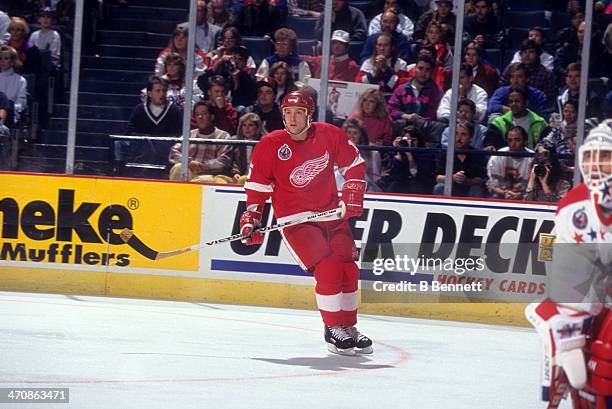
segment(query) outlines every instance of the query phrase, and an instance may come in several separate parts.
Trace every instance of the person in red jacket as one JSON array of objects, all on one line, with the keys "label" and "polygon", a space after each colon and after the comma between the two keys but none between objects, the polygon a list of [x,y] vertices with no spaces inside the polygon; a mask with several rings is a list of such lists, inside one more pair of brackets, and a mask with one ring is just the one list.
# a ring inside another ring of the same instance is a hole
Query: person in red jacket
[{"label": "person in red jacket", "polygon": [[[359,67],[355,60],[351,59],[348,54],[348,50],[350,37],[348,32],[341,30],[337,30],[333,32],[331,40],[328,79],[333,80],[353,82],[359,70]],[[304,60],[309,64],[313,78],[321,78],[321,74],[322,56],[303,56]]]},{"label": "person in red jacket", "polygon": [[[339,218],[337,214],[316,221],[293,225],[280,230],[283,240],[302,268],[307,271],[314,272],[316,299],[324,324],[324,337],[330,352],[348,355],[373,352],[371,340],[356,329],[357,317],[359,268],[355,262],[357,252],[348,222],[349,218],[362,215],[363,209],[363,196],[366,189],[365,176],[365,164],[356,147],[340,129],[327,123],[311,122],[315,107],[311,98],[303,91],[294,91],[285,96],[281,105],[285,128],[270,133],[257,144],[252,153],[249,174],[245,187],[247,197],[246,210],[240,217],[240,231],[246,245],[257,245],[263,243],[263,234],[256,229],[261,226],[263,205],[271,196],[274,215],[279,223],[303,218],[315,213],[340,207],[344,210]],[[346,181],[342,189],[342,200],[338,198],[334,170],[335,164]]]}]

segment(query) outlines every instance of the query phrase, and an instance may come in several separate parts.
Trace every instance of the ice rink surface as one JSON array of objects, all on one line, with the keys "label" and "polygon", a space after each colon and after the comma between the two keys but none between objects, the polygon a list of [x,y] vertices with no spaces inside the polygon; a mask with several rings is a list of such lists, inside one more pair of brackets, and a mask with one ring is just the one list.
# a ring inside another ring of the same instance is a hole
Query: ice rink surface
[{"label": "ice rink surface", "polygon": [[539,341],[535,332],[528,329],[381,316],[361,315],[359,329],[374,340],[375,355],[351,357],[333,355],[326,352],[320,315],[313,311],[212,304],[78,296],[0,292],[0,346],[2,353],[0,388],[70,387],[70,404],[0,404],[0,408],[150,409],[265,408],[379,409],[383,408],[438,409],[524,409],[545,407],[539,401]]}]

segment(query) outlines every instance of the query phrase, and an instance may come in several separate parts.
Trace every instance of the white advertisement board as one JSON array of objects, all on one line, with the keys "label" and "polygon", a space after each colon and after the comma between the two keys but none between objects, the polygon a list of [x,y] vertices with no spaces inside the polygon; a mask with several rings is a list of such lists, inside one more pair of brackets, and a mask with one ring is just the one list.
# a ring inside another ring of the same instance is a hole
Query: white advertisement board
[{"label": "white advertisement board", "polygon": [[[347,118],[353,111],[360,94],[366,90],[371,88],[378,89],[378,85],[339,81],[330,81],[328,83],[328,107],[335,116],[341,118]],[[319,92],[320,92],[320,79],[309,78],[307,82],[307,85],[311,86]]]}]

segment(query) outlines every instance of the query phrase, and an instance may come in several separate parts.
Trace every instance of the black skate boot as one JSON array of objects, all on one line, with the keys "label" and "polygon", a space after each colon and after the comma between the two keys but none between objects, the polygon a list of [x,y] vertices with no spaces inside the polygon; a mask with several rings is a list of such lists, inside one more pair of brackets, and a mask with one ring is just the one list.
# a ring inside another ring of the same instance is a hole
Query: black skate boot
[{"label": "black skate boot", "polygon": [[360,354],[372,354],[373,352],[372,344],[372,340],[358,331],[355,326],[344,329],[349,334],[355,343],[355,347],[354,349],[355,353]]},{"label": "black skate boot", "polygon": [[355,342],[342,326],[338,326],[330,327],[326,325],[324,333],[324,337],[327,344],[328,351],[338,354],[343,355],[354,355]]}]

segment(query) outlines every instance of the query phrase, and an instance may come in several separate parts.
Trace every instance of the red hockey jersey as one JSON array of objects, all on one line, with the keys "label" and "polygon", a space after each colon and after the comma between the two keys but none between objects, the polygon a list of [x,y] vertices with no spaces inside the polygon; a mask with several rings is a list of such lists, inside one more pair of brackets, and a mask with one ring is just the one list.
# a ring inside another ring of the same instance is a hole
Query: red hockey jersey
[{"label": "red hockey jersey", "polygon": [[314,213],[328,210],[338,207],[339,201],[334,172],[334,164],[338,165],[339,170],[346,180],[353,179],[364,180],[365,164],[356,147],[344,132],[331,124],[314,122],[308,132],[308,137],[302,141],[294,141],[284,129],[275,131],[265,136],[255,147],[252,153],[249,173],[245,187],[247,195],[247,207],[253,205],[262,205],[271,195],[274,212],[278,221],[282,222]]}]

